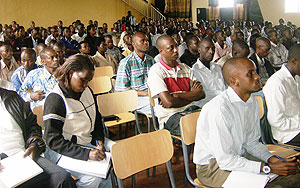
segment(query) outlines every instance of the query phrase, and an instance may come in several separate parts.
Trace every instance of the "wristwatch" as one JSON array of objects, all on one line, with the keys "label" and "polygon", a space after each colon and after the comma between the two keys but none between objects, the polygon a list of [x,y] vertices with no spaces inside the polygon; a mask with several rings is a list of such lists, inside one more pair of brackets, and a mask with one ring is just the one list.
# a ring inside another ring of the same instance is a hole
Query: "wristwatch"
[{"label": "wristwatch", "polygon": [[269,168],[268,164],[265,164],[262,169],[262,170],[265,174],[269,174],[271,171],[270,166]]}]

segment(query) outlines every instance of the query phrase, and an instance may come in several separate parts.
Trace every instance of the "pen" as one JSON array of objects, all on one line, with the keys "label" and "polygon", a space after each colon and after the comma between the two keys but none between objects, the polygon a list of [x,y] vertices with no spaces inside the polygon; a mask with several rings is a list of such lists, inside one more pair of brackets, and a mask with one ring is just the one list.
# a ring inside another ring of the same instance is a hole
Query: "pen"
[{"label": "pen", "polygon": [[[103,144],[101,143],[100,145],[99,143],[96,139],[96,144],[98,148],[98,149],[103,150]],[[105,156],[104,160],[106,157],[107,156]],[[104,154],[105,155],[105,152]]]},{"label": "pen", "polygon": [[286,160],[279,156],[276,156],[277,158],[284,162],[286,162]]}]

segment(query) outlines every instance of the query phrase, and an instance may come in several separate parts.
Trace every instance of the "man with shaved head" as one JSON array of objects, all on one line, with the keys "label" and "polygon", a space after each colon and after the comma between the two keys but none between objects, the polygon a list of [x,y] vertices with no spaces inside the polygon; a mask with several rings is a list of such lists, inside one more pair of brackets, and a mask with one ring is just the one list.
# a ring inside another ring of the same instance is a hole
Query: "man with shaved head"
[{"label": "man with shaved head", "polygon": [[153,58],[145,53],[149,48],[149,44],[148,39],[144,33],[138,32],[132,36],[132,44],[135,51],[120,61],[117,73],[116,83],[115,87],[116,91],[123,91],[131,89],[136,90],[138,94],[139,98],[139,105],[138,110],[149,114],[151,113],[148,94],[148,88],[147,84],[148,72],[150,68],[155,62]]},{"label": "man with shaved head", "polygon": [[248,58],[235,57],[226,62],[223,68],[223,75],[229,87],[223,92],[209,102],[203,107],[197,122],[196,136],[193,161],[196,165],[196,171],[198,180],[204,185],[210,187],[222,187],[222,186],[232,171],[242,171],[252,173],[263,173],[267,174],[271,172],[280,176],[267,185],[267,187],[277,186],[278,187],[298,187],[299,183],[299,171],[297,167],[299,164],[296,160],[296,158],[288,159],[284,162],[275,155],[269,152],[265,145],[259,142],[260,134],[260,130],[259,111],[257,102],[251,94],[261,89],[262,84],[253,64]]},{"label": "man with shaved head", "polygon": [[281,69],[272,75],[269,79],[263,90],[268,106],[268,110],[267,117],[272,129],[272,132],[275,139],[280,142],[298,146],[300,146],[300,95],[299,91],[300,81],[300,45],[298,44],[290,49],[288,58],[289,60],[287,64],[282,65]]},{"label": "man with shaved head", "polygon": [[215,51],[215,47],[213,43],[210,39],[206,38],[200,42],[198,47],[198,51],[200,55],[197,61],[193,66],[192,71],[193,69],[193,73],[197,80],[201,82],[205,93],[205,98],[199,101],[195,102],[195,104],[202,108],[209,101],[227,88],[222,75],[222,71],[220,66],[213,62],[212,61]]},{"label": "man with shaved head", "polygon": [[255,53],[249,57],[255,63],[256,67],[256,71],[257,73],[260,77],[262,82],[266,82],[269,77],[274,73],[274,69],[270,62],[266,59],[266,58],[270,52],[271,46],[270,42],[267,38],[261,37],[260,37],[256,39]]},{"label": "man with shaved head", "polygon": [[179,121],[182,114],[190,113],[200,108],[191,104],[194,102],[204,98],[205,94],[202,89],[202,86],[200,82],[195,80],[193,76],[192,71],[186,64],[180,63],[176,61],[178,57],[178,49],[176,44],[173,38],[167,35],[163,35],[158,38],[157,42],[157,46],[161,55],[161,60],[152,66],[149,72],[148,85],[151,91],[151,96],[160,103],[155,106],[155,112],[158,119],[160,125],[160,129],[164,128],[168,130],[175,135],[180,135]]},{"label": "man with shaved head", "polygon": [[46,48],[40,53],[41,61],[44,67],[42,68],[38,68],[29,72],[24,81],[18,92],[23,99],[27,102],[31,102],[31,107],[32,109],[43,104],[46,97],[53,89],[57,82],[56,78],[53,75],[56,70],[60,65],[58,61],[58,56],[56,52],[51,48]]}]

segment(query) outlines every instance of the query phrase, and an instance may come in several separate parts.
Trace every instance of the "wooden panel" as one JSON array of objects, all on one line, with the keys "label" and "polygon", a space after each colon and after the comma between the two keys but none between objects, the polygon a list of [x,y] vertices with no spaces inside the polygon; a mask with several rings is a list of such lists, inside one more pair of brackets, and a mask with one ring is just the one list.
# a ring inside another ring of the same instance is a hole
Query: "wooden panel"
[{"label": "wooden panel", "polygon": [[129,91],[120,92],[116,92],[107,94],[99,95],[97,98],[100,113],[104,116],[108,116],[110,115],[124,113],[130,111],[135,111],[138,106],[138,96],[136,91],[134,90],[127,90]]},{"label": "wooden panel", "polygon": [[99,77],[94,77],[89,83],[90,88],[92,89],[95,94],[106,93],[110,91],[111,91],[112,87],[112,86],[111,82],[110,77],[106,76],[103,76]]},{"label": "wooden panel", "polygon": [[259,109],[259,118],[262,118],[264,114],[263,100],[262,97],[258,96],[255,96],[256,100],[258,101]]},{"label": "wooden panel", "polygon": [[114,169],[116,176],[122,179],[126,178],[145,169],[165,163],[170,160],[173,155],[174,150],[170,133],[166,130],[160,130],[149,133],[142,134],[123,140],[113,145],[111,150],[112,158]]},{"label": "wooden panel", "polygon": [[113,69],[111,66],[105,66],[101,67],[96,67],[95,70],[94,74],[94,78],[104,76],[109,76],[107,77],[112,78],[114,76]]},{"label": "wooden panel", "polygon": [[188,145],[193,144],[195,141],[196,132],[197,122],[198,118],[200,114],[200,112],[194,112],[196,113],[192,113],[185,116],[181,117],[180,122],[180,124],[182,132],[181,136],[185,144]]}]

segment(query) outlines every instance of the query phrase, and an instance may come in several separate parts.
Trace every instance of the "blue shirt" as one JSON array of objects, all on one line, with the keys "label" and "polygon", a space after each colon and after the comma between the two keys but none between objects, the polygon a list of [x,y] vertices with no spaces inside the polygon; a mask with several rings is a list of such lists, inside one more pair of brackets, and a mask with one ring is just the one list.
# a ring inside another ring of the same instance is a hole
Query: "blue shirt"
[{"label": "blue shirt", "polygon": [[[70,41],[66,39],[68,38],[64,37],[59,41],[63,42],[67,50],[68,49],[78,49],[78,42],[75,40],[71,39]],[[74,54],[68,54],[68,55],[66,54],[65,56],[66,58],[72,55]]]},{"label": "blue shirt", "polygon": [[[54,88],[57,83],[57,81],[55,77],[49,73],[45,67],[43,68],[38,68],[29,72],[18,92],[21,97],[27,102],[31,102],[31,107],[32,109],[43,104],[46,97]],[[45,93],[43,100],[39,101],[33,101],[30,96],[30,89],[32,93],[41,90]]]},{"label": "blue shirt", "polygon": [[[20,67],[16,69],[11,78],[11,82],[15,88],[18,93],[19,89],[23,83],[27,75],[31,70],[27,70],[22,66],[20,66]],[[36,69],[37,68],[39,67],[35,64],[32,70]]]}]

